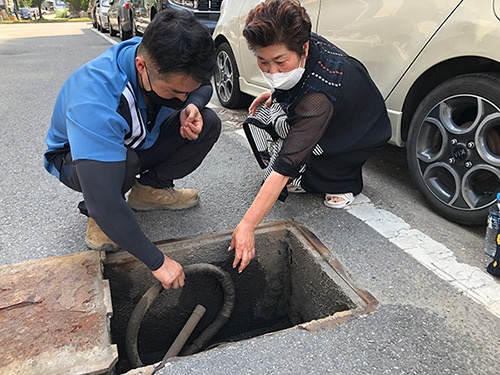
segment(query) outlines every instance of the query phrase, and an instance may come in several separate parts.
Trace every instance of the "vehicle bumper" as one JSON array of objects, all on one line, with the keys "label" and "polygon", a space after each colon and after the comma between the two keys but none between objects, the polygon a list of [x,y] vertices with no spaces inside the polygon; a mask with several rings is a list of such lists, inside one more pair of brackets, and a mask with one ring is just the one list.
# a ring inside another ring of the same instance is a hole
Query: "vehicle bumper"
[{"label": "vehicle bumper", "polygon": [[212,35],[218,21],[220,15],[220,11],[216,10],[206,11],[201,11],[196,9],[192,9],[185,7],[174,5],[168,2],[167,8],[179,9],[186,10],[193,12],[200,22],[206,26],[209,30]]},{"label": "vehicle bumper", "polygon": [[132,22],[131,24],[130,20],[120,20],[120,24],[124,32],[131,32],[132,30]]}]

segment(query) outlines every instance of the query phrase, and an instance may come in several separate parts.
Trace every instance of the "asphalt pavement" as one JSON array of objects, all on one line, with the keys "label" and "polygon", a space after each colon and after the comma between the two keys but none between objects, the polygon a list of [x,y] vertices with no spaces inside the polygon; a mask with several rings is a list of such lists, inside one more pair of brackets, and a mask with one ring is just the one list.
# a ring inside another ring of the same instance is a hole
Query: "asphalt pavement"
[{"label": "asphalt pavement", "polygon": [[[481,238],[484,228],[468,229],[433,216],[405,177],[404,166],[395,171],[387,165],[387,155],[401,155],[399,150],[388,147],[383,154],[377,156],[367,165],[364,194],[349,210],[335,210],[324,207],[321,197],[310,195],[292,195],[283,203],[277,203],[265,222],[291,220],[301,223],[314,233],[341,263],[354,284],[370,292],[379,302],[376,311],[331,329],[311,332],[296,328],[235,343],[171,361],[159,374],[482,374],[499,374],[500,327],[498,282],[483,271],[489,259],[482,251]],[[111,45],[87,24],[0,25],[0,63],[2,78],[0,85],[1,144],[0,173],[0,266],[84,251],[86,219],[78,213],[77,205],[82,195],[66,188],[44,170],[42,160],[45,144],[44,140],[57,93],[67,76],[79,66],[105,50]],[[197,171],[177,183],[177,187],[194,187],[201,192],[201,206],[182,212],[158,212],[138,213],[137,218],[145,232],[153,241],[227,231],[235,227],[259,189],[262,177],[245,140],[238,131],[245,112],[222,109],[214,98],[211,105],[223,119],[224,129],[219,141]],[[485,287],[473,295],[478,279]],[[404,201],[392,199],[395,195],[410,196]],[[376,178],[387,169],[386,182]],[[371,168],[384,162],[379,172]]]}]

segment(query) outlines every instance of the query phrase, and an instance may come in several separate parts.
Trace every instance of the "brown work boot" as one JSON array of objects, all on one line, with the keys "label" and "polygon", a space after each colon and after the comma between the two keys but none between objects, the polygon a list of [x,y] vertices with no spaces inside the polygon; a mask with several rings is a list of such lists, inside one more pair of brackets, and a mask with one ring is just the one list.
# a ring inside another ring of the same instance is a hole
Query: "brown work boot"
[{"label": "brown work boot", "polygon": [[85,243],[88,248],[93,250],[110,252],[118,250],[119,246],[108,237],[99,227],[95,220],[90,217],[88,219],[88,223],[86,232]]},{"label": "brown work boot", "polygon": [[146,211],[166,209],[169,210],[180,210],[189,208],[197,205],[199,201],[199,197],[198,192],[194,189],[179,189],[169,188],[159,189],[144,185],[142,185],[136,181],[130,192],[128,199],[128,203],[131,208],[137,211]]}]

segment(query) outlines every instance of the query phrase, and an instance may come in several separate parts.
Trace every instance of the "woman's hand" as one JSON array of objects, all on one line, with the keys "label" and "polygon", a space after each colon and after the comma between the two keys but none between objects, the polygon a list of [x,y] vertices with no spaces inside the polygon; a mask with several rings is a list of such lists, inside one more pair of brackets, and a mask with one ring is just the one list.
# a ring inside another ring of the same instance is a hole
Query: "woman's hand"
[{"label": "woman's hand", "polygon": [[241,273],[255,256],[255,230],[272,208],[284,186],[290,178],[273,171],[264,183],[249,209],[247,211],[242,219],[233,232],[229,251],[235,250],[235,257],[233,263],[233,268],[239,265],[238,271]]},{"label": "woman's hand", "polygon": [[271,91],[266,91],[257,96],[251,104],[249,108],[249,113],[250,115],[254,115],[257,108],[262,102],[268,107],[270,106],[272,102]]},{"label": "woman's hand", "polygon": [[255,256],[255,230],[253,227],[246,225],[242,222],[233,230],[231,244],[228,251],[235,250],[235,255],[233,263],[233,268],[235,268],[239,265],[238,272],[241,273]]}]

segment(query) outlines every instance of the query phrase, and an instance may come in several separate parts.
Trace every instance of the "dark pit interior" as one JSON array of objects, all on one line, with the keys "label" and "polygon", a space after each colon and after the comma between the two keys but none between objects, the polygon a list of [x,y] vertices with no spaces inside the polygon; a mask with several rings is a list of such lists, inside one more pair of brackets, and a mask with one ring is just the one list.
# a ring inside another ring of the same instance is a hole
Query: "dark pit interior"
[{"label": "dark pit interior", "polygon": [[[242,274],[232,268],[233,252],[227,252],[232,234],[212,235],[163,242],[158,245],[167,255],[184,265],[202,263],[216,265],[230,274],[235,287],[235,305],[229,320],[202,350],[207,350],[225,344],[293,327],[299,324],[328,317],[340,312],[365,308],[367,303],[332,265],[331,256],[324,247],[317,248],[318,240],[309,238],[294,225],[286,222],[259,228],[256,234],[256,257]],[[187,278],[185,286],[181,289],[161,292],[147,312],[140,327],[138,338],[138,350],[143,363],[150,364],[160,362],[198,303],[203,305],[207,311],[186,343],[188,345],[215,319],[223,300],[223,291],[215,278],[193,274]],[[110,281],[113,310],[111,321],[112,342],[118,345],[119,359],[115,369],[118,375],[132,369],[125,352],[127,323],[136,304],[155,281],[143,264],[127,253],[122,251],[108,255],[104,263],[104,277]]]}]

